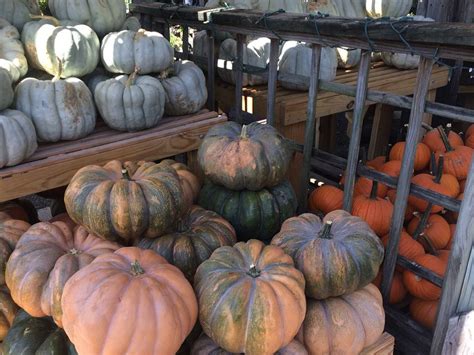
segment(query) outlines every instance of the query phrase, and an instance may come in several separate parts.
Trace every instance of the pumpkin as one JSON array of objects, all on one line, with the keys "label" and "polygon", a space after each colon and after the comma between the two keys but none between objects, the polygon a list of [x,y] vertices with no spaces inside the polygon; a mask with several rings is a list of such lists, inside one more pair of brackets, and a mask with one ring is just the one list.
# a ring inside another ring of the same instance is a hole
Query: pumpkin
[{"label": "pumpkin", "polygon": [[[407,291],[403,283],[402,275],[399,271],[395,271],[392,282],[390,290],[389,300],[389,304],[397,304],[403,301],[407,295]],[[382,274],[383,273],[379,272],[376,278],[373,282],[379,289],[381,288],[382,278]]]},{"label": "pumpkin", "polygon": [[445,132],[441,127],[437,127],[440,134],[446,149],[446,153],[436,152],[436,160],[439,165],[439,160],[441,156],[444,156],[444,173],[450,174],[454,176],[459,180],[465,179],[467,178],[470,166],[473,159],[474,151],[473,149],[467,146],[456,146],[454,147],[450,144]]},{"label": "pumpkin", "polygon": [[266,246],[259,240],[251,240],[246,243],[240,242],[233,247],[225,246],[216,250],[209,259],[200,265],[195,276],[195,289],[199,303],[199,319],[205,333],[222,348],[231,353],[243,353],[251,355],[272,354],[290,343],[298,332],[306,313],[306,301],[304,293],[305,280],[301,272],[296,269],[290,256],[286,255],[281,248],[274,246]]},{"label": "pumpkin", "polygon": [[[428,146],[432,152],[446,152],[446,148],[444,144],[438,129],[433,129],[432,127],[428,127],[429,129],[424,136],[422,142]],[[448,136],[449,143],[453,146],[457,146],[464,145],[462,138],[456,133],[450,130]],[[451,126],[449,123],[448,127],[450,128]]]},{"label": "pumpkin", "polygon": [[69,215],[75,222],[84,226],[92,233],[106,239],[117,240],[123,243],[130,243],[141,237],[154,238],[164,234],[176,221],[181,214],[190,206],[185,206],[185,198],[178,174],[174,169],[168,166],[159,164],[144,164],[122,163],[116,160],[108,163],[102,167],[94,165],[84,167],[74,175],[66,190],[64,199],[66,208]]},{"label": "pumpkin", "polygon": [[340,48],[336,48],[337,54],[338,68],[347,69],[349,69],[355,67],[359,64],[361,57],[361,49]]},{"label": "pumpkin", "polygon": [[297,200],[296,195],[291,185],[287,180],[282,183],[272,188],[264,189],[255,192],[247,190],[235,191],[207,182],[203,187],[199,196],[199,205],[206,209],[214,211],[230,222],[236,231],[238,240],[247,240],[253,238],[267,240],[273,237],[279,230],[283,222],[287,219],[295,215],[297,206]]},{"label": "pumpkin", "polygon": [[[443,249],[448,245],[451,235],[450,228],[448,223],[442,216],[435,214],[429,216],[425,228],[422,229],[422,232],[425,238],[428,238],[432,245],[438,250]],[[416,229],[417,229],[420,222],[420,215],[416,214],[414,219],[409,223],[407,229],[408,233],[413,234]]]},{"label": "pumpkin", "polygon": [[181,270],[188,280],[192,281],[197,268],[200,264],[209,258],[214,250],[224,245],[233,246],[236,242],[236,236],[233,227],[224,219],[214,212],[206,210],[198,206],[193,206],[189,212],[179,220],[175,229],[170,233],[155,239],[144,238],[137,245],[144,249],[150,249],[162,256],[170,263],[176,266]]},{"label": "pumpkin", "polygon": [[[405,219],[404,217],[405,222],[409,222],[413,217],[413,214],[415,211],[414,207],[408,203],[406,206],[405,213]],[[394,205],[395,205],[396,195],[396,190],[394,189],[389,189],[387,192],[387,196],[390,202]]]},{"label": "pumpkin", "polygon": [[254,1],[256,0],[250,0],[254,3],[258,3],[257,9],[264,12],[269,12],[276,11],[283,8],[286,12],[295,13],[305,13],[306,11],[305,0],[260,0]]},{"label": "pumpkin", "polygon": [[292,154],[291,150],[285,139],[276,129],[269,125],[264,125],[257,122],[242,126],[234,122],[226,122],[226,123],[212,127],[205,136],[198,151],[198,160],[205,176],[214,183],[219,184],[229,189],[236,190],[248,189],[254,191],[258,191],[266,187],[271,187],[275,186],[283,181],[288,170]]},{"label": "pumpkin", "polygon": [[37,0],[0,0],[0,13],[2,18],[3,18],[17,28],[18,31],[21,32],[25,23],[31,21],[31,15],[41,15],[41,13]]},{"label": "pumpkin", "polygon": [[379,239],[362,219],[355,217],[344,211],[338,210],[326,215],[323,220],[312,214],[304,214],[297,217],[291,218],[284,222],[280,231],[272,240],[271,244],[279,246],[294,259],[297,268],[303,272],[306,280],[306,296],[316,299],[321,299],[348,294],[369,284],[377,275],[384,253],[383,246]]},{"label": "pumpkin", "polygon": [[463,180],[459,180],[460,190],[461,193],[464,193],[466,185],[466,183],[467,179],[461,179]]},{"label": "pumpkin", "polygon": [[82,79],[89,89],[93,95],[94,95],[96,87],[97,87],[99,83],[106,81],[112,78],[111,73],[107,72],[105,69],[98,67],[91,73],[82,78]]},{"label": "pumpkin", "polygon": [[[243,58],[243,65],[249,65],[260,68],[264,72],[269,62],[270,56],[270,38],[261,37],[250,41],[244,45]],[[219,53],[218,67],[217,72],[220,78],[224,81],[235,85],[235,70],[237,51],[237,41],[231,38],[230,38],[223,41],[220,46]],[[250,86],[266,84],[268,80],[268,74],[260,75],[254,75],[246,73],[243,73],[243,86],[252,85]]]},{"label": "pumpkin", "polygon": [[309,354],[359,354],[365,348],[377,342],[384,330],[385,318],[382,296],[376,286],[370,284],[350,294],[319,301],[308,299],[307,312],[305,320],[299,332],[298,338],[305,346]]},{"label": "pumpkin", "polygon": [[46,354],[77,355],[74,345],[70,342],[63,330],[57,327],[49,317],[37,318],[30,317],[25,311],[21,310],[16,315],[12,325],[3,342],[3,350],[2,354],[6,355],[29,354]]},{"label": "pumpkin", "polygon": [[365,165],[376,170],[380,171],[380,170],[384,164],[388,161],[388,157],[384,156],[377,156],[377,157],[371,160],[366,161]]},{"label": "pumpkin", "polygon": [[0,168],[7,166],[15,166],[31,156],[37,150],[37,138],[35,129],[30,119],[21,112],[19,111],[7,109],[8,110],[0,111],[0,151],[2,152],[0,155]]},{"label": "pumpkin", "polygon": [[437,313],[439,302],[438,300],[425,300],[414,298],[410,303],[409,308],[409,312],[413,319],[426,328],[433,330],[435,326],[436,322]]},{"label": "pumpkin", "polygon": [[[410,260],[414,260],[417,257],[425,254],[424,248],[421,243],[416,240],[409,234],[405,231],[402,231],[400,236],[398,250],[398,254]],[[390,237],[389,233],[382,238],[382,242],[385,248],[387,248],[389,241]],[[404,270],[401,266],[397,266],[397,270],[402,271]]]},{"label": "pumpkin", "polygon": [[[11,82],[17,82],[21,77],[25,76],[28,70],[28,65],[22,43],[20,41],[20,35],[17,29],[4,19],[0,17],[0,67],[6,70],[11,78]],[[0,7],[5,6],[5,2],[9,2],[20,5],[23,0],[0,0]],[[6,12],[0,11],[2,15]]]},{"label": "pumpkin", "polygon": [[132,16],[127,17],[120,30],[125,30],[138,31],[141,29],[141,25],[140,20],[136,17],[132,15]]},{"label": "pumpkin", "polygon": [[359,0],[317,0],[316,2],[308,3],[308,11],[318,13],[316,12],[326,13],[330,15],[343,17],[350,18],[364,18],[366,15],[365,9],[363,3]]},{"label": "pumpkin", "polygon": [[[411,270],[404,270],[403,275],[403,281],[409,293],[415,297],[425,300],[431,300],[433,301],[439,299],[441,294],[441,288],[426,280],[416,275]],[[442,277],[444,277],[447,265],[449,255],[449,251],[443,250],[439,252],[439,256],[428,254],[421,255],[414,258],[414,262],[432,271]]]},{"label": "pumpkin", "polygon": [[0,111],[1,111],[7,108],[12,104],[14,96],[11,79],[9,73],[4,69],[0,67],[0,91],[2,94],[0,97]]},{"label": "pumpkin", "polygon": [[80,79],[74,78],[70,78],[63,80],[56,77],[51,80],[38,80],[34,78],[27,78],[23,80],[17,85],[15,93],[15,108],[31,118],[35,126],[38,140],[46,142],[56,142],[62,140],[74,140],[82,138],[89,134],[94,130],[96,119],[96,114],[93,97],[86,85]]},{"label": "pumpkin", "polygon": [[8,217],[4,218],[0,218],[0,265],[1,269],[0,276],[0,285],[5,285],[5,270],[7,262],[17,243],[20,238],[29,228],[30,224],[26,222],[21,220],[13,219]]},{"label": "pumpkin", "polygon": [[99,62],[100,43],[99,39],[95,33],[89,26],[72,23],[67,21],[61,22],[52,17],[45,17],[43,20],[30,22],[25,25],[21,35],[22,41],[25,47],[28,61],[34,68],[43,70],[54,76],[58,76],[62,78],[75,77],[80,77],[93,72]]},{"label": "pumpkin", "polygon": [[34,225],[25,232],[17,243],[15,249],[11,255],[6,266],[5,279],[14,301],[31,315],[35,317],[52,316],[55,322],[60,326],[62,317],[61,298],[64,287],[69,278],[81,268],[88,264],[96,257],[102,254],[110,253],[117,249],[118,245],[101,239],[88,233],[84,227],[72,229],[66,223],[60,222],[49,223],[42,222]]},{"label": "pumpkin", "polygon": [[389,200],[377,197],[378,183],[374,181],[370,195],[371,196],[359,195],[354,198],[352,210],[352,215],[359,217],[368,223],[368,224],[377,235],[382,236],[389,232],[394,207]]},{"label": "pumpkin", "polygon": [[172,167],[177,173],[183,190],[186,201],[186,205],[190,206],[197,202],[200,190],[201,190],[201,183],[196,175],[194,175],[191,171],[185,164],[179,163],[171,159],[166,159],[162,161],[161,160],[160,164]]},{"label": "pumpkin", "polygon": [[[368,197],[370,196],[373,186],[373,181],[368,178],[364,177],[359,177],[356,182],[354,188],[354,194],[355,196],[362,195]],[[380,198],[384,198],[385,197],[388,190],[387,186],[383,184],[378,184],[376,190],[376,196]]]},{"label": "pumpkin", "polygon": [[138,74],[147,74],[160,72],[170,67],[173,63],[174,50],[166,38],[157,32],[152,32],[141,29],[137,32],[125,30],[118,32],[109,33],[102,41],[101,48],[101,56],[102,62],[107,71],[114,73],[132,74],[138,68]]},{"label": "pumpkin", "polygon": [[18,307],[11,298],[9,291],[7,287],[3,285],[4,286],[0,286],[0,341],[4,340],[8,332],[11,327],[18,309]]},{"label": "pumpkin", "polygon": [[64,330],[74,344],[80,354],[124,354],[131,350],[137,354],[157,353],[165,355],[175,354],[196,323],[198,310],[196,298],[193,289],[180,270],[152,251],[131,247],[127,247],[101,256],[75,274],[68,282],[65,287],[62,301]]},{"label": "pumpkin", "polygon": [[[298,90],[307,91],[309,88],[311,72],[312,48],[304,44],[293,41],[285,43],[286,49],[279,61],[279,72],[278,79],[282,87],[292,90]],[[332,81],[336,78],[337,66],[337,56],[335,48],[323,47],[320,58],[320,64],[319,79],[327,81]]]},{"label": "pumpkin", "polygon": [[[418,143],[415,155],[414,163],[414,167],[415,171],[420,171],[427,167],[430,161],[430,149],[423,143]],[[392,148],[390,152],[390,160],[394,160],[403,161],[403,157],[405,149],[406,142],[397,142]]]},{"label": "pumpkin", "polygon": [[381,165],[379,169],[376,169],[379,171],[392,177],[398,178],[400,174],[402,162],[398,160],[390,160]]},{"label": "pumpkin", "polygon": [[20,220],[31,223],[36,223],[38,220],[37,212],[33,204],[28,200],[19,199],[0,203],[0,220],[9,219],[15,219]]},{"label": "pumpkin", "polygon": [[[410,11],[413,4],[413,0],[362,0],[362,3],[365,3],[365,8],[368,16],[376,18],[385,17],[399,17],[406,16]],[[421,17],[420,15],[415,17]]]},{"label": "pumpkin", "polygon": [[162,119],[165,107],[165,92],[162,85],[159,80],[151,76],[138,76],[135,72],[130,75],[122,75],[99,83],[94,92],[95,101],[100,115],[108,126],[116,130],[133,132],[155,127]]},{"label": "pumpkin", "polygon": [[201,69],[191,61],[177,61],[171,68],[160,75],[162,85],[165,92],[165,112],[167,115],[176,116],[192,114],[198,112],[205,104],[207,100],[207,94],[206,79]]},{"label": "pumpkin", "polygon": [[465,145],[469,147],[474,149],[474,134],[469,134],[471,135],[466,135],[464,143],[465,143]]},{"label": "pumpkin", "polygon": [[466,131],[465,134],[466,137],[469,137],[474,134],[474,124],[471,124]]},{"label": "pumpkin", "polygon": [[105,2],[98,0],[48,0],[48,6],[53,16],[61,20],[69,20],[84,24],[90,27],[101,37],[110,32],[121,29],[126,19],[126,6],[124,1],[120,0],[109,0]]},{"label": "pumpkin", "polygon": [[329,185],[325,184],[315,189],[310,195],[308,204],[310,211],[321,211],[324,215],[329,213],[333,211],[342,209],[343,205],[344,192],[339,188]]}]

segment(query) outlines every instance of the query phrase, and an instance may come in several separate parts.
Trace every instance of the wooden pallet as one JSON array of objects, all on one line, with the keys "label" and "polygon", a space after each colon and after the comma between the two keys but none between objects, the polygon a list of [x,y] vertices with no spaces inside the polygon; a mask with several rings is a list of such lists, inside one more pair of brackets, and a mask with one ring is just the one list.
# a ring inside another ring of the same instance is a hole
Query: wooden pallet
[{"label": "wooden pallet", "polygon": [[389,355],[393,354],[394,350],[395,338],[391,335],[385,331],[381,336],[377,342],[370,346],[364,349],[359,355]]},{"label": "wooden pallet", "polygon": [[0,169],[0,202],[1,202],[67,185],[76,171],[84,166],[93,164],[102,165],[111,160],[118,159],[123,161],[130,160],[147,160],[152,161],[196,150],[205,134],[212,126],[226,121],[227,117],[207,110],[203,110],[195,115],[165,118],[156,128],[144,131],[129,133],[119,132],[104,126],[100,126],[90,135],[80,140],[50,144],[41,144],[33,156],[22,164],[8,168]]}]

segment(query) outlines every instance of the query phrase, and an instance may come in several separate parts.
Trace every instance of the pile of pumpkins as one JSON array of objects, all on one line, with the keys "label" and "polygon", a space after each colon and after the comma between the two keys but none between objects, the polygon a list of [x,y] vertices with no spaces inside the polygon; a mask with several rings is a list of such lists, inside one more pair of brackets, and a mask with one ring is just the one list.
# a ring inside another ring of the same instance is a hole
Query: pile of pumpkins
[{"label": "pile of pumpkins", "polygon": [[[411,183],[461,201],[463,200],[465,185],[471,162],[474,156],[474,124],[462,134],[455,133],[448,124],[446,128],[440,126],[436,128],[426,127],[427,131],[422,140],[417,146],[414,164],[415,173]],[[442,206],[430,204],[424,199],[410,195],[405,213],[405,226],[401,234],[399,249],[399,254],[409,259],[443,277],[445,273],[452,244],[455,233],[458,213],[444,210]],[[397,265],[391,289],[390,303],[397,304],[408,301],[410,313],[414,319],[426,328],[433,329],[441,291],[440,287]],[[391,219],[396,196],[396,190],[363,177],[356,181],[352,214],[365,220],[377,234],[386,247],[388,243]],[[310,210],[324,214],[341,208],[343,203],[343,192],[341,188],[324,184],[314,190],[309,199]],[[365,162],[367,166],[396,179],[399,175],[406,142],[398,142],[389,151],[389,155],[378,157],[371,161]],[[380,285],[382,275],[378,275],[377,284]]]},{"label": "pile of pumpkins", "polygon": [[[86,166],[75,173],[63,196],[68,214],[60,214],[49,221],[29,225],[25,211],[19,206],[0,208],[0,261],[2,265],[0,296],[2,354],[34,353],[61,354],[185,354],[206,355],[214,353],[279,354],[303,355],[321,353],[357,354],[378,340],[384,329],[384,314],[380,292],[371,283],[377,275],[384,253],[382,243],[366,222],[343,211],[330,212],[324,219],[309,213],[294,217],[294,192],[282,186],[291,155],[282,136],[272,127],[256,123],[243,127],[229,121],[208,132],[199,150],[200,164],[207,183],[201,190],[200,180],[184,165],[168,159],[158,163],[112,161],[103,166]],[[257,216],[257,220],[247,225],[246,234],[239,235],[242,219],[227,220],[217,213],[201,206],[210,201],[232,202],[218,212],[226,213],[230,208],[236,216]],[[275,232],[270,241],[261,225]],[[279,208],[288,208],[286,221]],[[291,207],[283,207],[289,200]]]},{"label": "pile of pumpkins", "polygon": [[159,33],[142,30],[138,21],[135,17],[126,18],[125,1],[119,0],[79,4],[62,1],[49,1],[49,9],[56,17],[41,16],[34,0],[0,0],[0,7],[0,33],[0,124],[1,130],[0,147],[5,154],[0,155],[0,168],[18,164],[32,155],[37,148],[37,142],[50,143],[80,139],[92,133],[96,125],[97,111],[108,126],[115,130],[131,132],[143,130],[157,126],[164,115],[171,116],[188,115],[199,111],[207,101],[206,81],[202,70],[190,61],[174,61],[174,51],[168,40]]}]

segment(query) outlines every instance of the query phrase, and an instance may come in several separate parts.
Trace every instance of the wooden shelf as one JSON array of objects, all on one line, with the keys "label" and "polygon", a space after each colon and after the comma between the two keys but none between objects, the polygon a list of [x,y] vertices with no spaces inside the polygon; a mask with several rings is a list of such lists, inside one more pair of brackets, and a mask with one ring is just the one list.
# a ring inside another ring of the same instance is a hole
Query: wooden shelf
[{"label": "wooden shelf", "polygon": [[384,332],[376,343],[364,349],[359,355],[390,355],[394,353],[395,338],[387,332]]}]

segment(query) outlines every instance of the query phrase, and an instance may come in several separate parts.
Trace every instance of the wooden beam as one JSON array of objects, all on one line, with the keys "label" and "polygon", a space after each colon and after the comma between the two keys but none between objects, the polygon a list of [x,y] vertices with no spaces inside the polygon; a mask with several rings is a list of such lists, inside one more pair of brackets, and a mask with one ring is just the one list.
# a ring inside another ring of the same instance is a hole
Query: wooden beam
[{"label": "wooden beam", "polygon": [[270,56],[268,78],[268,84],[267,107],[267,123],[275,127],[275,104],[277,88],[278,70],[279,48],[279,39],[272,39],[270,47]]},{"label": "wooden beam", "polygon": [[442,354],[448,355],[467,354],[474,354],[474,334],[472,331],[474,328],[474,311],[473,311],[453,317],[449,321],[448,330],[445,342],[443,347]]}]

